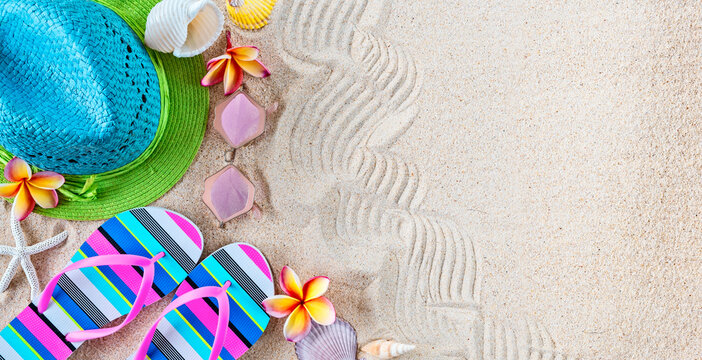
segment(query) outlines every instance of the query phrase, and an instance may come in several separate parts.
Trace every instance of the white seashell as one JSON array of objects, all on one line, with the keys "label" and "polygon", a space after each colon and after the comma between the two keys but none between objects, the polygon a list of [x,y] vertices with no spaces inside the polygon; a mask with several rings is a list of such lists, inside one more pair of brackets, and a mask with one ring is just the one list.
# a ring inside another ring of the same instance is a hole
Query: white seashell
[{"label": "white seashell", "polygon": [[154,6],[147,18],[145,34],[145,43],[148,47],[161,52],[170,53],[177,57],[190,57],[200,54],[212,45],[219,36],[223,28],[224,22],[224,16],[215,3],[211,0],[163,0]]},{"label": "white seashell", "polygon": [[415,349],[417,347],[413,345],[404,344],[389,340],[377,340],[364,345],[361,350],[366,353],[380,359],[390,359],[401,355],[409,352]]},{"label": "white seashell", "polygon": [[350,324],[339,318],[338,317],[334,324],[327,326],[320,325],[313,322],[312,328],[309,334],[295,345],[296,353],[299,360],[356,360],[357,346],[356,333]]}]

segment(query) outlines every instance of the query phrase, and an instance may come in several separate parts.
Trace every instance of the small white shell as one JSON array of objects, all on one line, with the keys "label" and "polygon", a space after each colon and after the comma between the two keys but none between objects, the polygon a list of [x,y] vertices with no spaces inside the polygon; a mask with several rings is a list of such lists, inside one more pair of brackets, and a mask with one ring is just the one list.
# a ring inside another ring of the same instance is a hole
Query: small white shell
[{"label": "small white shell", "polygon": [[356,333],[350,324],[339,318],[338,317],[334,324],[327,326],[320,325],[313,322],[312,328],[309,334],[302,340],[296,343],[295,347],[297,356],[299,360],[356,360],[357,346]]},{"label": "small white shell", "polygon": [[404,344],[389,340],[377,340],[364,345],[361,350],[366,353],[380,359],[390,359],[401,355],[409,352],[415,349],[417,347],[413,345]]},{"label": "small white shell", "polygon": [[145,34],[145,43],[148,47],[161,52],[168,53],[172,52],[175,57],[190,57],[200,54],[210,47],[219,36],[223,28],[224,22],[223,14],[212,0],[163,0],[154,6],[147,18]]}]

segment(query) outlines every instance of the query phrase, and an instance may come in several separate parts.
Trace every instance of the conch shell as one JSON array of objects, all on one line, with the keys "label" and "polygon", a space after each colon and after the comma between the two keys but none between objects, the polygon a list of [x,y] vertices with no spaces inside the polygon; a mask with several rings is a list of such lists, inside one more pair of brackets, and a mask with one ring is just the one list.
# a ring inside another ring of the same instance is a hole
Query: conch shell
[{"label": "conch shell", "polygon": [[371,342],[362,347],[361,351],[380,359],[391,359],[414,350],[416,347],[415,345],[411,345],[399,343],[391,340],[378,340]]},{"label": "conch shell", "polygon": [[170,53],[177,57],[190,57],[200,54],[212,45],[219,36],[223,28],[224,22],[224,16],[215,3],[211,0],[164,0],[154,6],[147,18],[144,41],[148,47],[161,52]]}]

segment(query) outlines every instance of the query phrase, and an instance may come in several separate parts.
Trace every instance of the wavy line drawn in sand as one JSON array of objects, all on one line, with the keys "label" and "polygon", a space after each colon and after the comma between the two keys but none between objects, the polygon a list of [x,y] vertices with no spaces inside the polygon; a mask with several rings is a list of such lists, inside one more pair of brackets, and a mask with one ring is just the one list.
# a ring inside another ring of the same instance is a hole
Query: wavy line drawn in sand
[{"label": "wavy line drawn in sand", "polygon": [[[342,180],[354,175],[348,173],[353,170],[350,161],[359,157],[365,158],[358,150],[384,147],[392,143],[410,126],[416,115],[416,105],[406,103],[403,96],[398,99],[396,90],[401,90],[411,96],[418,96],[422,86],[415,77],[395,79],[385,87],[377,87],[353,65],[346,65],[339,68],[349,67],[348,71],[333,70],[324,83],[306,85],[319,89],[299,109],[290,140],[291,157],[310,175],[321,174],[331,175]],[[412,85],[405,84],[405,81],[412,81]],[[401,85],[400,89],[390,88]]]},{"label": "wavy line drawn in sand", "polygon": [[576,358],[558,351],[552,338],[545,326],[532,320],[521,319],[516,330],[509,326],[489,318],[480,318],[476,321],[472,338],[478,340],[473,342],[474,346],[471,350],[469,359],[522,360],[534,359],[565,360],[575,360]]},{"label": "wavy line drawn in sand", "polygon": [[342,61],[350,56],[354,29],[350,24],[357,24],[368,2],[367,0],[349,1],[297,1],[287,2],[281,11],[286,14],[287,19],[282,31],[282,48],[292,56],[302,61],[317,64],[332,64],[337,61]]},{"label": "wavy line drawn in sand", "polygon": [[352,163],[352,179],[340,183],[338,187],[339,196],[338,211],[336,217],[336,231],[338,236],[349,242],[357,240],[359,236],[369,235],[376,236],[384,229],[388,229],[392,221],[398,215],[391,210],[415,210],[419,208],[426,195],[426,186],[420,181],[419,172],[415,165],[405,162],[398,157],[391,154],[364,149],[358,152],[359,156]]},{"label": "wavy line drawn in sand", "polygon": [[[393,290],[390,298],[376,300],[395,306],[387,320],[395,334],[401,334],[405,341],[424,345],[449,344],[434,350],[442,356],[457,359],[572,359],[554,349],[553,341],[543,325],[527,322],[515,332],[510,327],[485,318],[480,306],[481,260],[474,243],[463,228],[449,217],[427,213],[421,206],[427,193],[419,168],[387,150],[412,124],[418,112],[417,102],[421,94],[423,73],[405,49],[377,35],[382,15],[390,12],[391,0],[375,2],[344,0],[293,1],[280,5],[287,17],[279,39],[285,61],[301,75],[301,86],[315,91],[302,103],[289,102],[280,122],[291,124],[288,142],[290,160],[297,171],[315,180],[317,193],[336,195],[336,222],[332,224],[334,237],[355,244],[365,241],[386,241],[397,260],[390,274],[395,274],[393,278],[379,278],[381,286]],[[332,201],[326,197],[317,200],[322,208]]]},{"label": "wavy line drawn in sand", "polygon": [[478,277],[480,264],[471,241],[457,224],[445,218],[426,215],[412,214],[406,211],[394,211],[395,217],[392,222],[390,237],[396,245],[394,250],[389,253],[397,259],[387,263],[388,269],[384,273],[395,275],[380,278],[378,286],[382,289],[387,289],[387,295],[380,295],[379,303],[392,304],[392,311],[377,310],[378,315],[383,317],[383,322],[391,327],[390,331],[394,334],[401,334],[400,339],[407,342],[423,345],[431,344],[436,352],[446,355],[456,355],[467,354],[473,342],[466,342],[472,333],[475,319],[481,314],[478,297],[480,281]]},{"label": "wavy line drawn in sand", "polygon": [[[523,319],[514,327],[506,321],[486,316],[482,310],[477,296],[480,292],[480,255],[465,230],[447,217],[421,214],[406,213],[398,214],[391,225],[393,237],[401,250],[397,252],[397,261],[388,263],[397,268],[388,273],[397,274],[396,278],[382,280],[378,287],[393,289],[389,292],[395,293],[393,315],[395,322],[393,332],[401,334],[409,342],[431,346],[436,352],[454,359],[495,360],[526,360],[530,359],[571,360],[577,359],[558,350],[552,337],[544,325],[529,319]],[[476,277],[465,276],[476,273]]]}]

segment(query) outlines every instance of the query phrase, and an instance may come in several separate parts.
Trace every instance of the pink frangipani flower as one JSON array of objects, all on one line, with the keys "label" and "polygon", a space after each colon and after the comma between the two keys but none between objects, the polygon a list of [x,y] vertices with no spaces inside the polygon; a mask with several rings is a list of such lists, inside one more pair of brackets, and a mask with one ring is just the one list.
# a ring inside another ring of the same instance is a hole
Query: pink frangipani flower
[{"label": "pink frangipani flower", "polygon": [[321,275],[308,280],[301,288],[299,279],[295,272],[290,268],[286,266],[281,270],[280,285],[286,295],[275,295],[263,301],[264,310],[271,316],[278,318],[289,316],[285,323],[284,334],[287,340],[293,342],[298,342],[308,335],[312,325],[311,320],[321,325],[332,325],[336,319],[336,314],[334,306],[326,297],[322,296],[327,290],[329,285],[329,279]]},{"label": "pink frangipani flower", "polygon": [[263,78],[267,77],[271,74],[267,69],[257,58],[259,54],[258,48],[252,46],[232,47],[230,33],[227,31],[227,49],[225,54],[211,59],[207,64],[207,73],[201,81],[201,85],[207,87],[223,82],[225,95],[229,95],[235,92],[242,84],[244,71],[255,77]]},{"label": "pink frangipani flower", "polygon": [[56,190],[64,184],[65,180],[63,176],[55,172],[45,171],[33,174],[29,164],[23,160],[15,157],[6,164],[4,171],[5,178],[11,182],[0,184],[0,196],[7,198],[14,198],[13,209],[13,216],[20,221],[25,219],[33,210],[36,204],[43,208],[55,208],[58,204],[58,196]]}]

